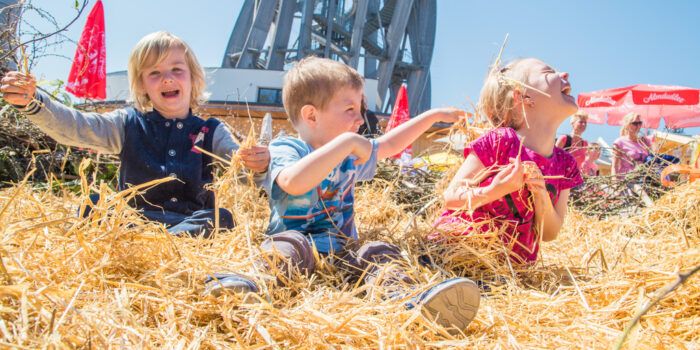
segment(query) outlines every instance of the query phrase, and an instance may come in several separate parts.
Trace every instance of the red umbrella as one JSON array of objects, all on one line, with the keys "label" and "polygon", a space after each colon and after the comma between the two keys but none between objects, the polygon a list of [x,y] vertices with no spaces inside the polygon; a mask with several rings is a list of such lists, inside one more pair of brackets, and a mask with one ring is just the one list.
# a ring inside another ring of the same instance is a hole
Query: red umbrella
[{"label": "red umbrella", "polygon": [[607,113],[607,124],[612,125],[621,125],[623,117],[628,113],[635,112],[641,114],[645,127],[657,129],[661,118],[664,118],[667,127],[671,129],[700,126],[700,90],[679,86],[668,86],[641,84],[627,87],[579,94],[577,102],[580,109],[589,114],[588,122],[603,124]]}]

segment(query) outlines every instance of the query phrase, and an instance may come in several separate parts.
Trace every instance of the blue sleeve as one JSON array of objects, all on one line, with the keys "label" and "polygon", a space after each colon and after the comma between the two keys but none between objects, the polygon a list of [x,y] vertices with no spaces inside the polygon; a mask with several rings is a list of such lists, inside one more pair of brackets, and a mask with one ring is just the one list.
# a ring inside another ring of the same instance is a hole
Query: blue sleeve
[{"label": "blue sleeve", "polygon": [[305,156],[309,152],[305,152],[303,145],[291,138],[287,137],[273,140],[269,146],[271,157],[269,168],[268,175],[264,180],[264,187],[267,189],[271,199],[278,200],[287,194],[276,184],[276,178],[283,169],[295,163]]},{"label": "blue sleeve", "polygon": [[[365,181],[373,179],[376,172],[377,166],[378,143],[376,139],[370,139],[370,143],[372,144],[372,148],[371,155],[368,161],[356,166],[357,174],[357,181]],[[357,157],[351,156],[353,160]]]}]

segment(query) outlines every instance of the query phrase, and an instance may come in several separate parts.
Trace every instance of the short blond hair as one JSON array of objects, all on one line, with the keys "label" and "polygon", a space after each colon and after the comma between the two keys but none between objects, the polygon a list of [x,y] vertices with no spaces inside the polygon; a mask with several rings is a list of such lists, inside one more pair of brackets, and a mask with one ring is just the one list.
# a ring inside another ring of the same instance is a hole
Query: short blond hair
[{"label": "short blond hair", "polygon": [[572,116],[572,123],[576,120],[580,120],[587,121],[588,119],[588,114],[585,112],[579,110],[578,112],[573,115]]},{"label": "short blond hair", "polygon": [[149,111],[153,108],[152,101],[146,93],[140,93],[143,89],[143,82],[141,76],[144,70],[160,63],[174,49],[183,49],[185,54],[185,58],[190,71],[192,88],[190,98],[190,108],[195,109],[205,99],[204,92],[206,88],[205,73],[191,49],[182,39],[164,31],[159,31],[144,36],[134,47],[131,53],[128,64],[128,73],[131,101],[137,109],[143,112]]},{"label": "short blond hair", "polygon": [[299,121],[301,108],[306,105],[311,105],[319,109],[324,109],[337,91],[346,87],[361,90],[364,85],[364,78],[354,69],[342,63],[329,59],[314,57],[307,57],[296,63],[294,67],[285,74],[282,93],[284,107],[293,125],[297,125]]},{"label": "short blond hair", "polygon": [[623,117],[622,124],[620,131],[620,136],[628,136],[628,134],[627,127],[638,117],[642,118],[640,117],[642,116],[638,113],[634,112],[630,112]]},{"label": "short blond hair", "polygon": [[516,82],[525,83],[528,74],[525,70],[519,69],[520,65],[531,58],[523,58],[512,61],[504,66],[498,65],[492,68],[487,77],[481,91],[478,104],[480,113],[487,118],[494,127],[510,127],[516,129],[520,127],[524,119],[522,115],[514,110],[515,103],[512,91],[519,90],[524,98],[526,90]]}]

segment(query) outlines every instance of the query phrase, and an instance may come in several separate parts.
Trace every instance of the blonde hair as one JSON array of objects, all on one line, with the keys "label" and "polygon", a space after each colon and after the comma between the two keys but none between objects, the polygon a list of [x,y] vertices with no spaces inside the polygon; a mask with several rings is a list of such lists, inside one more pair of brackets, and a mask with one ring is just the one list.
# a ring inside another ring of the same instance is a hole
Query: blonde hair
[{"label": "blonde hair", "polygon": [[142,74],[144,70],[160,63],[174,49],[180,49],[184,50],[185,58],[190,71],[192,87],[190,97],[190,108],[194,109],[198,107],[200,102],[205,98],[204,91],[206,87],[205,74],[203,69],[198,62],[190,47],[181,39],[165,31],[159,31],[144,36],[134,47],[131,53],[128,64],[128,76],[129,80],[131,101],[137,109],[143,112],[149,111],[153,108],[152,101],[145,92],[141,93],[143,86]]},{"label": "blonde hair", "polygon": [[620,136],[628,136],[628,133],[627,128],[637,117],[641,117],[640,113],[630,112],[623,117],[622,124],[620,131]]},{"label": "blonde hair", "polygon": [[364,84],[364,78],[354,69],[342,63],[329,59],[314,57],[307,57],[296,63],[292,69],[285,74],[282,93],[284,107],[293,125],[297,125],[299,121],[301,108],[306,105],[311,105],[319,109],[324,109],[337,91],[346,87],[361,90]]},{"label": "blonde hair", "polygon": [[572,123],[576,120],[582,120],[587,121],[588,117],[588,115],[586,112],[580,111],[576,111],[578,112],[573,115],[572,116]]},{"label": "blonde hair", "polygon": [[513,91],[518,89],[524,98],[526,90],[521,84],[525,82],[528,72],[518,69],[520,65],[528,60],[528,58],[514,60],[501,68],[498,64],[492,68],[487,77],[481,91],[478,104],[479,110],[489,121],[495,127],[509,127],[517,129],[521,126],[525,117],[514,111],[515,102],[513,96]]}]

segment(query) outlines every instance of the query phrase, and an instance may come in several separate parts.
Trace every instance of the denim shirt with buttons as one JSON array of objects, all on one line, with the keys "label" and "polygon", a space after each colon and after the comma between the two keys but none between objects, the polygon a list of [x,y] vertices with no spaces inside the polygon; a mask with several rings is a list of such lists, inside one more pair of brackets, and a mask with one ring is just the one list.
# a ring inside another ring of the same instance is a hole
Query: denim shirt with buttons
[{"label": "denim shirt with buttons", "polygon": [[214,208],[214,192],[205,189],[205,185],[213,181],[213,167],[211,157],[193,147],[197,146],[211,153],[214,131],[221,122],[213,118],[205,120],[190,114],[184,119],[169,119],[162,117],[156,110],[144,114],[129,106],[124,128],[124,141],[120,156],[121,166],[119,177],[119,189],[123,190],[129,187],[170,176],[174,179],[151,188],[134,199],[132,205],[139,209],[150,210],[163,210],[189,215],[198,210]]}]

